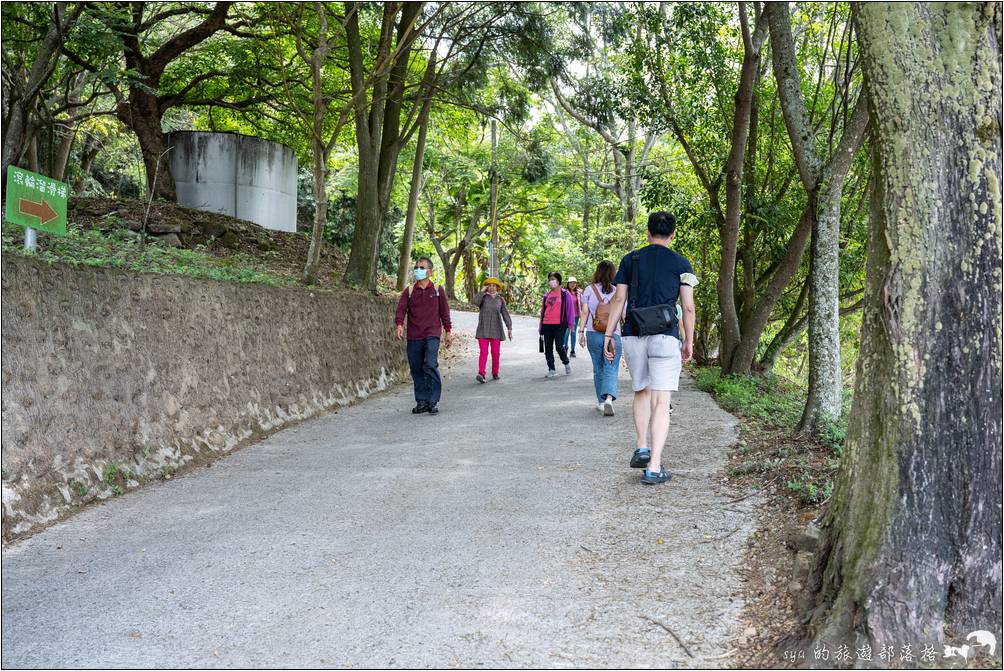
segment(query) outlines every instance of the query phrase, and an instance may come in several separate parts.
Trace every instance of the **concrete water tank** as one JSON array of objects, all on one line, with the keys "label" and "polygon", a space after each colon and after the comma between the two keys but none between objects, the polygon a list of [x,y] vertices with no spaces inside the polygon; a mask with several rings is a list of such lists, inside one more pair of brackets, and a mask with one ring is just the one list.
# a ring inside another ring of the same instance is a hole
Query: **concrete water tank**
[{"label": "concrete water tank", "polygon": [[297,176],[298,167],[295,152],[287,146],[258,138],[234,133],[190,131],[175,131],[169,135],[172,174],[175,180],[178,203],[186,207],[220,213],[256,223],[267,229],[296,232]]}]

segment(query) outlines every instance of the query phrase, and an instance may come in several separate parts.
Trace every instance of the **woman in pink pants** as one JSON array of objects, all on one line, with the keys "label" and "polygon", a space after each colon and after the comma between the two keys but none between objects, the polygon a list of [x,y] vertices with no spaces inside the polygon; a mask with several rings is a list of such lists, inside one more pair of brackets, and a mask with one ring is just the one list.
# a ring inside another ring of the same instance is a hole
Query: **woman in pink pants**
[{"label": "woman in pink pants", "polygon": [[512,322],[504,300],[497,292],[503,286],[497,278],[489,277],[484,281],[485,289],[474,296],[473,303],[480,308],[479,319],[476,336],[480,349],[477,382],[486,383],[486,365],[490,349],[492,359],[492,380],[499,380],[500,344],[504,337],[503,324],[508,332],[508,339],[512,340]]}]

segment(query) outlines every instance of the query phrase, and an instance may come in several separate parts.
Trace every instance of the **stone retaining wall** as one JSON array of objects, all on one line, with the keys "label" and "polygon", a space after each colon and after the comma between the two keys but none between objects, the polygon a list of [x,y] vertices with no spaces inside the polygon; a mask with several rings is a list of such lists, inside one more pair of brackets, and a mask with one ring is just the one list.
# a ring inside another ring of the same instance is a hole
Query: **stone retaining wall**
[{"label": "stone retaining wall", "polygon": [[64,267],[4,254],[2,272],[2,490],[4,539],[15,537],[81,503],[119,493],[150,478],[169,477],[180,466],[224,453],[257,435],[367,396],[407,376],[403,346],[393,338],[393,300],[355,292],[332,294],[102,269]]}]

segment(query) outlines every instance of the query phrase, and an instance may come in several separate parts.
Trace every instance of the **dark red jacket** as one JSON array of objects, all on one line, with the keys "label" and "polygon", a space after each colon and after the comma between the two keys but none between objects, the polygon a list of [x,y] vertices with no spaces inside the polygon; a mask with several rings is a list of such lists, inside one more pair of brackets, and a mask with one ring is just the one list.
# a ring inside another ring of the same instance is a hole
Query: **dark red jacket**
[{"label": "dark red jacket", "polygon": [[402,325],[407,317],[407,340],[419,340],[431,337],[441,338],[442,329],[451,332],[450,311],[444,287],[437,287],[431,282],[423,289],[418,282],[411,286],[411,291],[405,289],[402,293],[397,306],[395,320],[396,325]]}]

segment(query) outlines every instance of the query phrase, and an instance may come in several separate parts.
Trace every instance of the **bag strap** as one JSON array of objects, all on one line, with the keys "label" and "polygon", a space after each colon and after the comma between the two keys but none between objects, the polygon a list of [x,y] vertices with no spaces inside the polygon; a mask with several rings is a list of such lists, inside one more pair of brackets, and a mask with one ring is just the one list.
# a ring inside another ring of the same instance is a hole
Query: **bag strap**
[{"label": "bag strap", "polygon": [[604,300],[601,293],[596,287],[596,284],[592,284],[591,287],[597,299],[598,303],[609,304],[612,299],[612,295],[610,299]]},{"label": "bag strap", "polygon": [[632,264],[631,283],[629,289],[629,301],[632,307],[632,308],[637,307],[637,295],[638,273],[638,262],[640,253],[639,249],[632,252]]},{"label": "bag strap", "polygon": [[[408,298],[407,304],[410,307],[413,290],[414,284],[411,284],[407,286],[406,290]],[[434,289],[437,300],[439,297],[439,287],[433,283],[432,285]]]},{"label": "bag strap", "polygon": [[[590,286],[595,296],[597,297],[598,303],[601,299],[601,295],[597,292],[595,283]],[[591,310],[590,310],[588,305],[588,301],[584,301],[586,302],[587,311],[590,315],[591,319],[595,319],[595,313]]]}]

